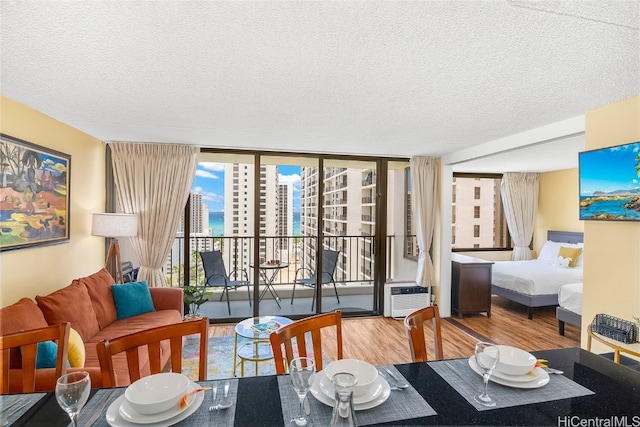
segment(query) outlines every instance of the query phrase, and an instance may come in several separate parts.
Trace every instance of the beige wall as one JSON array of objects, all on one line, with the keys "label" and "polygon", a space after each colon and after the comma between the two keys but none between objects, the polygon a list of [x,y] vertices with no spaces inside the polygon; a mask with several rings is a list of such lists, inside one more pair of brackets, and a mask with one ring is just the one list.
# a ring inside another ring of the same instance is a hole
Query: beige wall
[{"label": "beige wall", "polygon": [[37,295],[45,295],[70,283],[72,279],[90,274],[100,269],[104,263],[104,239],[91,236],[91,216],[93,212],[104,212],[105,196],[105,150],[103,142],[1,95],[0,96],[0,131],[4,134],[71,155],[70,170],[70,189],[71,205],[69,217],[70,233],[70,242],[62,244],[2,252],[0,256],[0,306],[5,306],[13,303],[24,296],[33,298]]},{"label": "beige wall", "polygon": [[542,246],[547,239],[547,230],[553,230],[583,232],[583,221],[579,221],[579,193],[578,168],[542,173],[540,179],[538,206],[534,236],[534,243],[533,248],[538,254]]},{"label": "beige wall", "polygon": [[[640,222],[585,221],[584,227],[585,237],[582,328],[582,346],[586,344],[587,326],[597,313],[604,313],[629,320],[635,315],[640,315]],[[640,95],[586,112],[586,150],[640,141]],[[595,342],[592,350],[598,353],[610,352],[610,349]]]}]

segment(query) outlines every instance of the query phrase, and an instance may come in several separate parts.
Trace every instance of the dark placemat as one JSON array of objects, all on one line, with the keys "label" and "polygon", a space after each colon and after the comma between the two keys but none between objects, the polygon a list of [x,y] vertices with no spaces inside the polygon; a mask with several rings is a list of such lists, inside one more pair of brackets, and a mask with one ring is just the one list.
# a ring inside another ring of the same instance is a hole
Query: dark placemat
[{"label": "dark placemat", "polygon": [[594,393],[581,385],[561,375],[550,375],[549,381],[546,385],[536,388],[519,388],[506,386],[490,381],[488,388],[488,393],[496,402],[496,406],[488,407],[477,403],[472,396],[483,389],[483,378],[471,368],[468,359],[451,360],[432,362],[428,362],[430,367],[437,373],[463,397],[479,411],[517,406],[589,395]]},{"label": "dark placemat", "polygon": [[[359,425],[367,425],[385,422],[390,422],[408,419],[410,413],[410,418],[414,418],[431,416],[437,414],[412,386],[400,391],[392,390],[388,399],[380,405],[370,409],[356,411],[356,418]],[[284,424],[288,425],[290,420],[299,414],[299,400],[291,385],[288,375],[278,376],[278,381]],[[329,425],[333,408],[319,401],[309,392],[307,396],[309,403],[311,417],[315,425],[320,426]],[[390,368],[401,382],[406,380],[393,365],[387,365],[379,368]],[[315,375],[325,375],[320,372]]]},{"label": "dark placemat", "polygon": [[29,393],[31,394],[0,395],[0,407],[2,411],[2,422],[7,421],[9,426],[17,420],[35,404],[47,394],[45,393]]},{"label": "dark placemat", "polygon": [[[237,397],[238,383],[238,379],[229,379],[230,385],[228,396],[233,404],[230,408],[217,411],[209,411],[209,406],[213,405],[212,398],[212,390],[204,390],[204,400],[198,409],[192,414],[185,419],[175,424],[177,426],[200,426],[205,425],[228,426],[233,426],[235,421],[235,410]],[[88,403],[82,411],[79,421],[79,425],[86,425],[93,413],[98,410],[101,414],[93,425],[100,427],[108,427],[109,425],[106,419],[106,412],[110,405],[125,392],[125,388],[117,389],[100,389]],[[197,383],[198,387],[213,387],[216,383],[218,388],[217,397],[218,404],[222,401],[224,385],[225,380],[219,380],[215,381],[208,381]],[[106,396],[106,404],[103,404]]]}]

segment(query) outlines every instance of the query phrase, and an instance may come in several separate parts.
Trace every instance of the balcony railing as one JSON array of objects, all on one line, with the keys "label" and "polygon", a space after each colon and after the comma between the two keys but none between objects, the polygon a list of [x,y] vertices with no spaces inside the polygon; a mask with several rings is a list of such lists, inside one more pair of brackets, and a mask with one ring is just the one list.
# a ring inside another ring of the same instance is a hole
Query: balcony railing
[{"label": "balcony railing", "polygon": [[[205,279],[202,264],[198,252],[217,250],[221,251],[227,272],[246,270],[250,278],[254,278],[253,263],[256,239],[252,236],[220,236],[210,237],[194,236],[190,237],[190,251],[188,258],[184,252],[184,237],[178,236],[175,240],[163,270],[168,286],[185,286],[184,264],[188,261],[189,269],[189,286],[205,286]],[[289,263],[289,267],[280,271],[275,283],[284,284],[292,284],[297,270],[303,267],[315,271],[318,242],[316,236],[271,236],[260,238],[258,246],[259,258],[264,261],[277,259]],[[374,239],[369,236],[325,236],[322,247],[341,251],[335,275],[336,282],[347,283],[371,283],[372,279],[370,275],[373,270]],[[396,236],[387,236],[386,241],[388,254]],[[390,260],[387,260],[387,277],[392,277]]]}]

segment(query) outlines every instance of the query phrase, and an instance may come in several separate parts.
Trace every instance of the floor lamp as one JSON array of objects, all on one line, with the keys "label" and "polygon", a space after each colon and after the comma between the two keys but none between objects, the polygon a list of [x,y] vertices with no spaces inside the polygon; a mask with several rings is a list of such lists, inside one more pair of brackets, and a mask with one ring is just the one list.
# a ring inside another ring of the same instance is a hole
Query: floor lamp
[{"label": "floor lamp", "polygon": [[138,218],[136,214],[110,213],[94,213],[92,224],[92,235],[111,238],[108,253],[106,259],[105,268],[111,272],[111,263],[115,258],[115,279],[116,283],[121,283],[123,279],[118,237],[131,237],[137,235],[138,222]]}]

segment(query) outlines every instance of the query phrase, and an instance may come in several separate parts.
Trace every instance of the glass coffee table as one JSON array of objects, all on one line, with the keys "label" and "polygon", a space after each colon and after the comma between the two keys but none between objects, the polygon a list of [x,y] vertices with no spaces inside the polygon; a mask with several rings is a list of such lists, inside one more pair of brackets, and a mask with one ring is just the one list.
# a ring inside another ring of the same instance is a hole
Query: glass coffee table
[{"label": "glass coffee table", "polygon": [[[280,316],[261,316],[244,319],[235,326],[234,359],[233,376],[236,377],[237,367],[240,366],[240,375],[244,378],[244,366],[245,362],[255,362],[255,375],[258,376],[258,362],[274,359],[269,339],[269,334],[281,326],[292,323],[291,319]],[[239,337],[250,340],[239,345]]]}]

